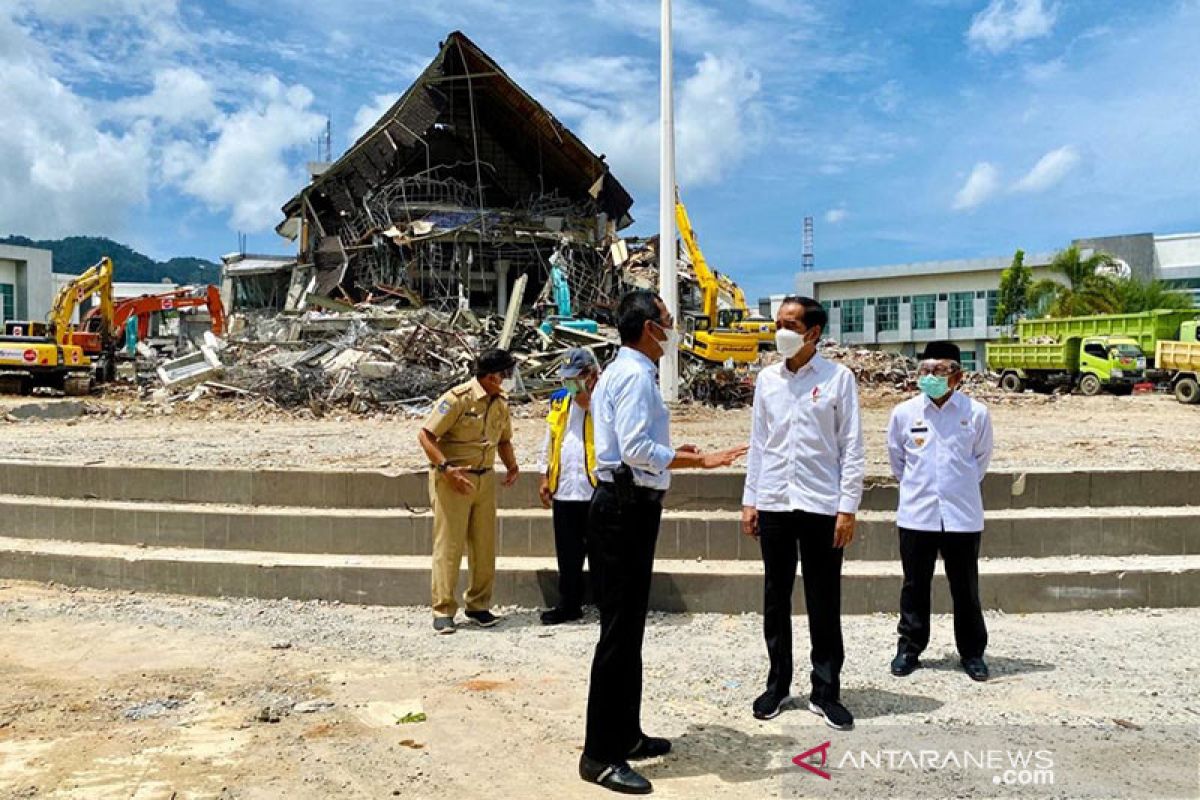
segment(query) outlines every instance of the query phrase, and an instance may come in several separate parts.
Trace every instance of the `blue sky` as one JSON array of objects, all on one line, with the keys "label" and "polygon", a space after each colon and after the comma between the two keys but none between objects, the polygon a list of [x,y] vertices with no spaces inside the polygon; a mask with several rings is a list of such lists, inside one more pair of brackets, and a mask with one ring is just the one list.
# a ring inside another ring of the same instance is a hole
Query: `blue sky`
[{"label": "blue sky", "polygon": [[[678,179],[709,261],[741,281],[751,297],[790,289],[799,264],[802,216],[814,215],[818,269],[1056,249],[1073,237],[1148,231],[1167,233],[1200,228],[1200,0],[1132,3],[1103,0],[917,0],[907,3],[842,0],[676,0]],[[155,256],[196,255],[211,258],[234,249],[239,229],[256,252],[289,252],[274,232],[279,207],[301,184],[327,115],[332,119],[336,156],[405,89],[450,30],[461,29],[607,160],[635,198],[633,233],[652,234],[657,222],[657,0],[346,0],[337,4],[300,0],[5,0],[0,6],[0,106],[6,109],[0,158],[0,232],[50,237],[87,233],[112,236]]]}]

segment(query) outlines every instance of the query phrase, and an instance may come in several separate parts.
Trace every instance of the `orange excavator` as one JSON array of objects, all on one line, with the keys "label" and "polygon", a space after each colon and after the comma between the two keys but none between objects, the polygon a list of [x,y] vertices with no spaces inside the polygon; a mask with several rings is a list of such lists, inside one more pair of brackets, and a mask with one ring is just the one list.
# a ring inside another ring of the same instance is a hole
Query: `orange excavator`
[{"label": "orange excavator", "polygon": [[[154,314],[202,307],[206,308],[210,316],[212,332],[218,336],[223,335],[225,323],[224,309],[217,287],[210,285],[201,289],[179,289],[156,295],[144,295],[114,304],[108,325],[113,339],[119,342],[124,336],[125,327],[131,317],[137,317],[137,336],[139,341],[146,339],[150,334],[150,323]],[[80,337],[80,343],[87,352],[93,340],[98,351],[106,318],[98,306],[87,313],[81,326],[88,338]]]}]

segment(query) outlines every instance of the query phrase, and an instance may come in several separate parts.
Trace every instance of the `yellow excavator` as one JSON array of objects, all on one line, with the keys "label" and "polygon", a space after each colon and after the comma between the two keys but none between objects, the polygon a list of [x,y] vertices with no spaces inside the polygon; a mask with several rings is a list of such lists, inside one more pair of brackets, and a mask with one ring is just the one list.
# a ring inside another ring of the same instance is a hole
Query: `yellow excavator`
[{"label": "yellow excavator", "polygon": [[751,313],[746,301],[744,293],[738,284],[725,275],[718,273],[717,275],[723,294],[728,296],[730,307],[718,309],[718,326],[753,334],[758,338],[759,349],[774,349],[776,325],[773,320]]},{"label": "yellow excavator", "polygon": [[696,239],[686,208],[680,199],[677,190],[675,206],[676,221],[680,236],[688,253],[701,293],[701,307],[699,312],[684,312],[683,350],[706,361],[717,363],[732,361],[736,363],[753,363],[758,359],[759,334],[723,325],[719,307],[720,281],[709,267]]},{"label": "yellow excavator", "polygon": [[[0,339],[0,392],[28,395],[41,386],[56,389],[74,397],[90,393],[95,378],[108,379],[112,370],[111,353],[111,324],[102,326],[102,333],[87,333],[76,330],[71,321],[78,304],[93,295],[99,295],[101,319],[111,321],[113,316],[112,287],[113,263],[105,256],[102,260],[59,290],[46,322],[7,321]],[[87,355],[85,348],[101,354],[95,360]]]}]

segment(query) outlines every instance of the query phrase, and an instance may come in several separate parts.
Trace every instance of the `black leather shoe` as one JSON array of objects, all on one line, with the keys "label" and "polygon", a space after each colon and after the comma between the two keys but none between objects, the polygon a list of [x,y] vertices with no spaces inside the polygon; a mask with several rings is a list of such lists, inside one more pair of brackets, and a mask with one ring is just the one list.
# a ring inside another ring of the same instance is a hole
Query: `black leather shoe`
[{"label": "black leather shoe", "polygon": [[908,676],[920,666],[919,658],[916,654],[900,651],[896,655],[891,663],[891,674],[898,677]]},{"label": "black leather shoe", "polygon": [[789,695],[785,693],[780,693],[769,689],[754,700],[752,711],[754,717],[761,720],[768,720],[778,716],[782,710],[782,706],[788,699]]},{"label": "black leather shoe", "polygon": [[586,782],[593,783],[615,792],[626,794],[649,794],[653,791],[652,783],[635,771],[625,762],[609,764],[581,755],[579,765],[579,775]]},{"label": "black leather shoe", "polygon": [[967,675],[973,680],[981,682],[988,680],[990,675],[989,670],[982,656],[970,658],[962,659],[961,664]]},{"label": "black leather shoe", "polygon": [[582,610],[578,609],[572,609],[554,608],[543,612],[540,616],[541,624],[549,626],[580,620],[583,616]]},{"label": "black leather shoe", "polygon": [[643,736],[636,747],[628,754],[627,760],[634,761],[650,759],[666,755],[671,751],[671,742],[664,738]]}]

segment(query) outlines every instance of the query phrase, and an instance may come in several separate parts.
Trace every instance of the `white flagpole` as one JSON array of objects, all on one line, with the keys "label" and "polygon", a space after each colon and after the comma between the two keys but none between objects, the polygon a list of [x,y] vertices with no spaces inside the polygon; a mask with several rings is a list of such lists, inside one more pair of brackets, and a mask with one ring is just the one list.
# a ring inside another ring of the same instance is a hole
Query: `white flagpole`
[{"label": "white flagpole", "polygon": [[[661,117],[660,152],[659,275],[659,293],[672,317],[679,321],[678,296],[676,271],[675,180],[675,163],[672,67],[671,15],[671,0],[661,0],[661,74],[660,113]],[[677,352],[670,352],[664,356],[659,365],[660,387],[665,402],[676,402],[679,398],[679,369]]]}]

